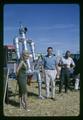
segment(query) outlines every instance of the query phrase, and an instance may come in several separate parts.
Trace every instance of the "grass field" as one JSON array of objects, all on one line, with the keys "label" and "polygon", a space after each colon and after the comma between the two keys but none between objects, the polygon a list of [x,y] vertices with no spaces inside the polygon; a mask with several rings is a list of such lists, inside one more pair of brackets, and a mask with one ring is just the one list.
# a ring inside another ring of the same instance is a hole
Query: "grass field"
[{"label": "grass field", "polygon": [[[31,111],[27,111],[23,109],[20,109],[19,107],[19,103],[18,88],[16,92],[15,89],[16,91],[16,80],[9,80],[9,84],[8,82],[10,94],[9,95],[9,104],[4,104],[4,115],[7,116],[78,116],[80,113],[80,91],[77,91],[77,92],[69,90],[67,94],[64,93],[64,88],[61,94],[58,93],[58,85],[56,85],[56,101],[52,101],[51,99],[43,99],[45,100],[38,99],[38,88],[37,81],[34,80],[32,84],[31,82],[31,86],[27,86],[28,95],[27,99],[28,109]],[[45,84],[43,84],[42,87],[42,93],[44,97],[45,95]],[[14,97],[15,92],[16,94]]]}]

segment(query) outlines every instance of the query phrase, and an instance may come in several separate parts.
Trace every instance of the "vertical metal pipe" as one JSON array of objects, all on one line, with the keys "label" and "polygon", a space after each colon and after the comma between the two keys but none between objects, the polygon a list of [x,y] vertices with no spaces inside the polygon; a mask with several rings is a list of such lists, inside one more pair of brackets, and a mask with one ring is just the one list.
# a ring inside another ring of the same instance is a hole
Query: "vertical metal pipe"
[{"label": "vertical metal pipe", "polygon": [[33,60],[35,60],[35,53],[34,42],[30,42],[32,43],[29,45],[31,45],[31,49],[33,57]]},{"label": "vertical metal pipe", "polygon": [[20,59],[20,55],[19,42],[19,38],[17,36],[14,41],[14,43],[16,50],[17,55],[17,59]]}]

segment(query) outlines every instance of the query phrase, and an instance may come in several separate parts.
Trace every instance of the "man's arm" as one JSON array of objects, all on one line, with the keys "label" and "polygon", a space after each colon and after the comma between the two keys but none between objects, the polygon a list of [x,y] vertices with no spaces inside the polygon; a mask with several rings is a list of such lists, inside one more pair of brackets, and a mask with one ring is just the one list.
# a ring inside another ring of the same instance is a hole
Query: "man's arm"
[{"label": "man's arm", "polygon": [[72,58],[71,61],[70,67],[74,68],[75,66],[75,64]]}]

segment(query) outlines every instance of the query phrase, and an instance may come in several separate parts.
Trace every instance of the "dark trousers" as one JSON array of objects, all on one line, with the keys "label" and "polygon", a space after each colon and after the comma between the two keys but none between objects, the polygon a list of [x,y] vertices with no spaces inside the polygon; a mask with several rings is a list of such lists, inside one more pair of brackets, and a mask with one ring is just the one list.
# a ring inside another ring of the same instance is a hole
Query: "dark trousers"
[{"label": "dark trousers", "polygon": [[66,93],[68,89],[68,85],[70,76],[70,71],[66,68],[62,68],[61,70],[60,81],[59,88],[59,92],[63,91],[62,90],[63,84],[65,85],[65,91]]}]

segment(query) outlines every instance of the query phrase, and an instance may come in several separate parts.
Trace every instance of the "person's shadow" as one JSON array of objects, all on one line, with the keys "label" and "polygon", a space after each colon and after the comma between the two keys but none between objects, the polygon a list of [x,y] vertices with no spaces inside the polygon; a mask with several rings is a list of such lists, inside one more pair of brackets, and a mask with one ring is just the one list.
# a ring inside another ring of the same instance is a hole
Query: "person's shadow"
[{"label": "person's shadow", "polygon": [[9,98],[9,104],[13,106],[18,107],[20,106],[20,103],[15,101],[16,100],[10,100]]},{"label": "person's shadow", "polygon": [[[6,98],[6,102],[5,100],[6,104],[9,104],[13,106],[18,107],[20,106],[20,103],[15,101],[15,99],[10,99],[10,97],[15,97],[15,96],[20,94],[18,93],[13,93],[12,91],[8,91],[8,98]],[[27,97],[32,96],[36,97],[37,99],[38,96],[39,95],[32,92],[28,92],[27,95]]]},{"label": "person's shadow", "polygon": [[33,96],[38,97],[38,94],[36,94],[32,92],[28,92],[27,95],[28,96]]},{"label": "person's shadow", "polygon": [[18,93],[14,93],[10,90],[8,90],[6,94],[5,103],[8,104],[12,105],[16,107],[17,107],[21,104],[20,103],[15,101],[15,100],[9,98],[11,97],[15,97],[16,95],[20,95]]}]

